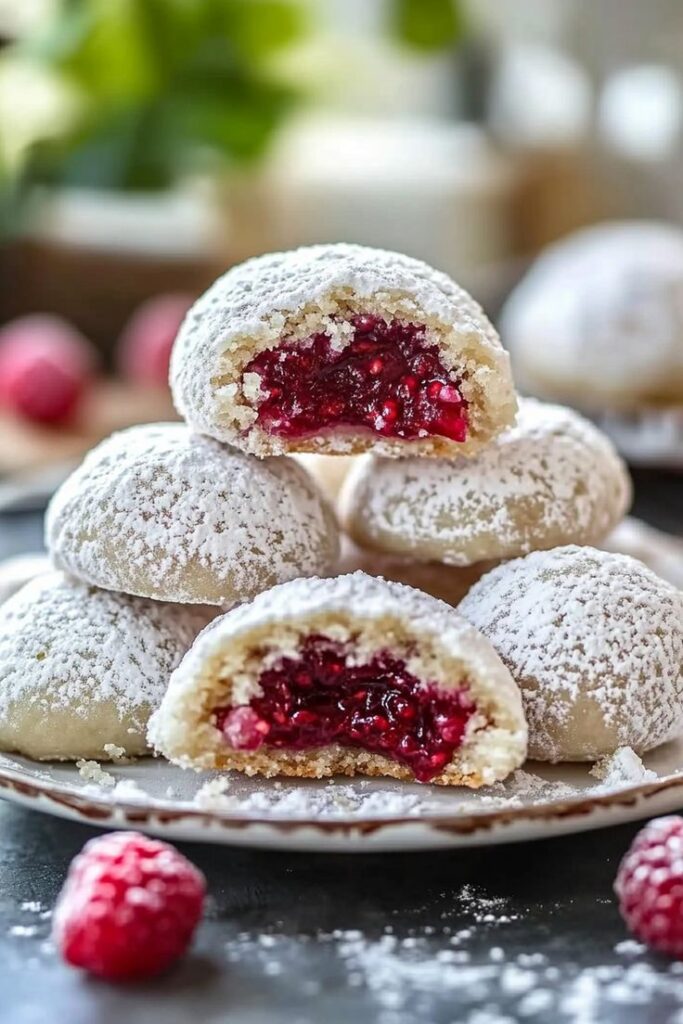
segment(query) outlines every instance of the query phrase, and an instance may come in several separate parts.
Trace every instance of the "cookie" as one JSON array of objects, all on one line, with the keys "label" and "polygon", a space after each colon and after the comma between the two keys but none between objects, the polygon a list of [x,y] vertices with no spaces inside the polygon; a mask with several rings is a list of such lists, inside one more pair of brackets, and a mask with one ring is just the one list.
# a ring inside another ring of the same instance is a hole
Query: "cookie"
[{"label": "cookie", "polygon": [[107,759],[113,755],[140,755],[147,752],[146,727],[150,714],[158,707],[171,675],[201,628],[209,622],[213,613],[206,609],[167,605],[99,590],[55,573],[44,574],[32,580],[0,607],[0,750],[19,753],[37,760]]},{"label": "cookie", "polygon": [[551,246],[536,261],[506,302],[500,321],[501,335],[511,354],[517,382],[521,388],[539,396],[568,402],[580,408],[602,414],[607,409],[624,411],[683,402],[683,230],[655,221],[603,223],[577,232]]},{"label": "cookie", "polygon": [[201,769],[237,769],[249,774],[324,777],[336,774],[388,776],[403,780],[475,787],[501,779],[524,761],[526,732],[519,691],[489,642],[448,606],[410,588],[358,573],[333,579],[298,580],[279,586],[219,618],[198,640],[173,676],[166,697],[150,724],[150,738],[157,750],[179,765]]},{"label": "cookie", "polygon": [[399,254],[351,244],[320,245],[257,257],[227,271],[189,311],[174,346],[171,367],[171,388],[178,412],[195,429],[261,457],[294,452],[349,455],[371,449],[390,456],[472,454],[513,421],[515,396],[508,360],[496,332],[476,302],[444,274],[419,261]]},{"label": "cookie", "polygon": [[459,612],[490,639],[522,690],[529,731],[529,756],[546,762],[594,760],[627,745],[640,754],[678,736],[683,730],[683,594],[634,559],[586,547],[567,546],[546,552],[537,552],[497,567],[475,584],[459,606]]},{"label": "cookie", "polygon": [[437,460],[414,459],[391,460],[371,455],[360,458],[345,481],[340,501],[340,517],[355,543],[373,551],[458,566],[512,558],[529,552],[570,543],[595,544],[602,540],[620,520],[630,504],[631,488],[627,470],[608,439],[579,414],[562,407],[529,399],[521,400],[516,424],[473,459]]},{"label": "cookie", "polygon": [[46,514],[46,542],[56,566],[85,582],[108,589],[164,601],[228,606],[286,579],[327,572],[338,556],[338,536],[333,514],[306,472],[291,459],[259,460],[209,438],[195,435],[183,424],[158,424],[132,428],[114,435],[90,452],[83,463],[55,494]]}]

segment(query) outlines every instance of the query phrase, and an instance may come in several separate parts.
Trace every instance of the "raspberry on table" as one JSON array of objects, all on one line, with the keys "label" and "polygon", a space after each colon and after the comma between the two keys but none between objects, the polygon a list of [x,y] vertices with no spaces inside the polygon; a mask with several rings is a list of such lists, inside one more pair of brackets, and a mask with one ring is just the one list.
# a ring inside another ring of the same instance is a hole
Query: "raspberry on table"
[{"label": "raspberry on table", "polygon": [[89,841],[72,863],[55,909],[53,935],[57,947],[67,962],[108,980],[119,981],[142,979],[160,973],[184,953],[201,918],[206,885],[203,874],[172,846],[134,832],[114,832]]},{"label": "raspberry on table", "polygon": [[652,820],[638,833],[620,865],[615,882],[615,891],[619,899],[620,912],[631,932],[653,949],[677,958],[683,958],[683,816],[668,816]]}]

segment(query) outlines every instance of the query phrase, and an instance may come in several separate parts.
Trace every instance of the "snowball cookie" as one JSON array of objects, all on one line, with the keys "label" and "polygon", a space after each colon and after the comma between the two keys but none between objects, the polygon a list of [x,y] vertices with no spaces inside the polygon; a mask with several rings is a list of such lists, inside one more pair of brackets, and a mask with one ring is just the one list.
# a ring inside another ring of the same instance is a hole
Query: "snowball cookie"
[{"label": "snowball cookie", "polygon": [[176,339],[171,362],[171,385],[177,409],[192,428],[260,456],[307,451],[330,454],[351,454],[371,449],[396,457],[410,452],[434,456],[476,452],[514,419],[515,398],[508,358],[492,325],[472,298],[445,275],[419,261],[400,254],[353,245],[337,244],[315,246],[257,257],[227,271],[190,310]]},{"label": "snowball cookie", "polygon": [[630,504],[631,490],[627,470],[609,440],[587,421],[569,409],[522,399],[516,423],[474,459],[436,460],[406,459],[398,461],[371,456],[362,457],[345,482],[340,503],[341,519],[356,543],[377,551],[464,566],[487,560],[499,560],[567,543],[598,543],[619,521]]},{"label": "snowball cookie", "polygon": [[46,514],[46,542],[57,567],[84,581],[108,589],[159,600],[227,606],[250,597],[277,582],[327,571],[338,555],[338,536],[333,514],[304,470],[289,459],[258,460],[206,437],[195,435],[182,423],[135,427],[115,434],[90,452],[82,464],[55,494]]},{"label": "snowball cookie", "polygon": [[683,538],[674,536],[654,528],[636,518],[626,517],[609,535],[600,546],[609,551],[626,554],[641,561],[662,578],[671,583],[679,589],[683,591]]},{"label": "snowball cookie", "polygon": [[50,571],[52,567],[50,559],[45,553],[36,552],[11,557],[0,561],[0,605],[8,599],[28,582],[40,574]]},{"label": "snowball cookie", "polygon": [[470,566],[451,566],[436,562],[417,562],[408,558],[384,554],[360,548],[349,538],[343,536],[340,559],[335,574],[345,574],[361,570],[369,575],[411,586],[453,606],[457,606],[476,581],[497,565],[496,561],[480,562]]},{"label": "snowball cookie", "polygon": [[644,406],[683,402],[683,230],[655,222],[610,222],[582,230],[555,244],[543,253],[509,298],[501,316],[502,339],[510,351],[518,385],[542,397],[569,401],[580,408],[602,412],[607,408],[628,411]]},{"label": "snowball cookie", "polygon": [[106,759],[113,754],[141,755],[147,751],[145,732],[150,713],[159,705],[171,674],[201,628],[213,617],[207,609],[168,605],[98,590],[54,572],[35,578],[0,607],[0,750],[20,753],[38,760]]},{"label": "snowball cookie", "polygon": [[586,547],[567,546],[547,552],[537,552],[497,567],[474,585],[459,607],[459,612],[488,636],[522,689],[529,731],[529,757],[546,761],[591,761],[628,745],[641,754],[677,736],[683,729],[683,595],[635,559]]},{"label": "snowball cookie", "polygon": [[297,580],[282,585],[225,614],[203,633],[173,676],[162,705],[150,723],[150,740],[165,756],[184,767],[238,769],[249,774],[325,777],[335,774],[387,776],[403,780],[475,787],[501,779],[522,763],[526,752],[526,729],[519,690],[489,642],[446,605],[418,591],[359,573],[330,579]]}]

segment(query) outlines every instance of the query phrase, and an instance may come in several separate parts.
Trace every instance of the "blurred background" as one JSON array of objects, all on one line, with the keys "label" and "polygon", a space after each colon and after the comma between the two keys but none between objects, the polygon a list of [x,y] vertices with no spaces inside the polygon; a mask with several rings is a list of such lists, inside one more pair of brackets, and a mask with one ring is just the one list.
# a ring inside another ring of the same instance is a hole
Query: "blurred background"
[{"label": "blurred background", "polygon": [[582,225],[610,218],[655,218],[677,224],[683,219],[683,4],[671,0],[355,0],[0,0],[0,475],[65,462],[119,425],[173,415],[165,383],[170,344],[187,305],[222,269],[255,253],[319,241],[349,240],[406,251],[447,270],[480,299],[495,320],[507,291],[544,245]]}]

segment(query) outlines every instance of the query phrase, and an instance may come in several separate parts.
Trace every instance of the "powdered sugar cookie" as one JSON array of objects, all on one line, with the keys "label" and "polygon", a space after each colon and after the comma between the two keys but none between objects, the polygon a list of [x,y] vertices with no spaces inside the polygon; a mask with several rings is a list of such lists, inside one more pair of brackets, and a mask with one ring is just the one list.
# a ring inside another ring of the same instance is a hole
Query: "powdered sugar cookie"
[{"label": "powdered sugar cookie", "polygon": [[338,555],[338,536],[333,514],[304,470],[290,459],[269,459],[261,461],[211,439],[194,434],[182,423],[135,427],[114,435],[93,450],[54,496],[46,517],[46,540],[56,566],[95,586],[160,600],[228,606],[286,579],[328,571]]},{"label": "powdered sugar cookie", "polygon": [[207,609],[167,605],[99,590],[50,572],[33,580],[0,607],[0,748],[41,760],[108,759],[110,745],[130,755],[142,755],[147,749],[145,735],[148,718],[160,702],[171,674],[199,631],[212,617]]},{"label": "powdered sugar cookie", "polygon": [[11,557],[0,562],[0,605],[8,599],[28,582],[42,573],[49,572],[52,566],[49,558],[46,554],[37,552]]},{"label": "powdered sugar cookie", "polygon": [[296,451],[346,455],[371,449],[394,456],[409,452],[425,455],[472,454],[513,421],[515,400],[508,359],[491,324],[475,301],[445,275],[408,256],[354,245],[321,245],[257,257],[226,272],[190,310],[176,340],[171,365],[171,385],[177,409],[193,428],[262,457]]},{"label": "powdered sugar cookie", "polygon": [[524,760],[527,734],[519,691],[489,642],[447,606],[416,590],[357,573],[327,580],[298,580],[282,585],[229,612],[202,634],[173,677],[166,697],[150,725],[150,737],[156,748],[176,763],[197,768],[236,768],[250,774],[314,777],[361,774],[475,787],[502,779]]},{"label": "powdered sugar cookie", "polygon": [[470,566],[452,566],[436,562],[417,562],[409,558],[383,554],[358,547],[350,538],[343,537],[337,573],[344,574],[359,571],[412,587],[455,607],[482,576],[497,565],[496,561],[481,562]]},{"label": "powdered sugar cookie", "polygon": [[507,559],[532,551],[569,543],[589,544],[599,542],[620,520],[630,503],[631,491],[627,470],[608,439],[585,419],[569,409],[528,399],[521,401],[516,424],[473,459],[437,460],[410,459],[390,460],[374,456],[362,457],[346,479],[340,502],[341,518],[356,543],[376,551],[464,566],[484,561]]},{"label": "powdered sugar cookie", "polygon": [[529,731],[529,757],[547,761],[590,761],[628,745],[640,754],[678,736],[683,730],[683,595],[635,559],[586,547],[567,546],[509,562],[488,573],[472,588],[459,607],[461,614],[488,636],[522,690]]},{"label": "powdered sugar cookie", "polygon": [[683,401],[683,233],[679,228],[655,222],[611,222],[582,230],[546,249],[509,298],[501,318],[501,334],[510,351],[517,380],[522,387],[543,397],[570,401],[578,407],[603,413],[606,408],[621,410]]}]

